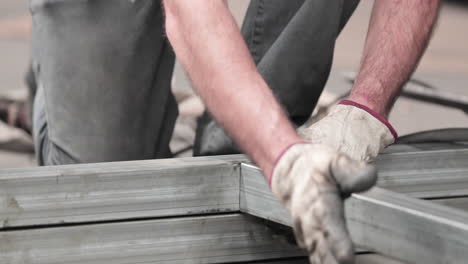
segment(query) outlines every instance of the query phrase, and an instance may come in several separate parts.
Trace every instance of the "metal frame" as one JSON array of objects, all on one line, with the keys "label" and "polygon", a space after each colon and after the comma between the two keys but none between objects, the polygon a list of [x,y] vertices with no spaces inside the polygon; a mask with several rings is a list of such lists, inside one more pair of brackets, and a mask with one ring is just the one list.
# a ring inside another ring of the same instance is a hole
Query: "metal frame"
[{"label": "metal frame", "polygon": [[[263,224],[262,220],[246,216],[251,215],[285,225],[290,225],[291,221],[286,211],[272,195],[259,169],[249,163],[244,155],[210,157],[60,166],[29,169],[14,169],[0,170],[0,263],[206,263],[263,260],[304,256],[303,252],[290,243],[275,229]],[[346,203],[347,220],[353,240],[361,247],[412,263],[466,263],[468,256],[468,213],[434,203],[448,204],[460,208],[467,208],[468,182],[468,149],[383,154],[377,162],[380,174],[378,186],[368,193],[353,195]],[[433,199],[427,202],[409,196]]]},{"label": "metal frame", "polygon": [[239,167],[234,162],[213,158],[197,158],[195,159],[176,159],[77,165],[48,167],[29,169],[12,169],[0,171],[0,228],[36,225],[42,225],[119,220],[132,218],[163,217],[200,214],[210,212],[239,212],[238,194],[239,190]]},{"label": "metal frame", "polygon": [[[422,200],[413,198],[376,187],[369,192],[362,194],[355,194],[345,203],[347,223],[353,240],[359,247],[413,263],[466,263],[468,256],[468,213]],[[268,190],[267,186],[259,169],[251,165],[244,165],[242,166],[241,191],[241,210],[255,216],[286,225],[292,226],[290,217]]]},{"label": "metal frame", "polygon": [[42,264],[87,263],[138,264],[169,263],[219,263],[262,260],[303,256],[303,252],[277,235],[270,229],[265,227],[261,220],[239,214],[217,215],[149,220],[73,226],[5,232],[0,234],[0,263],[19,264],[29,263]]}]

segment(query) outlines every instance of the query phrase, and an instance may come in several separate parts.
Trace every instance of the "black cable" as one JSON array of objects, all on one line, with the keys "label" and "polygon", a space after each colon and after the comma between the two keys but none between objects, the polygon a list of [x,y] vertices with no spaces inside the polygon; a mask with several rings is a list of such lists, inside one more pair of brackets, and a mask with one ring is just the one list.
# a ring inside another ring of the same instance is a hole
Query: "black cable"
[{"label": "black cable", "polygon": [[193,145],[190,145],[174,152],[173,155],[173,157],[175,157],[183,153],[192,149],[193,149]]},{"label": "black cable", "polygon": [[424,143],[437,142],[468,142],[468,128],[447,128],[443,129],[438,129],[426,131],[418,132],[406,135],[398,138],[397,143],[406,144]]}]

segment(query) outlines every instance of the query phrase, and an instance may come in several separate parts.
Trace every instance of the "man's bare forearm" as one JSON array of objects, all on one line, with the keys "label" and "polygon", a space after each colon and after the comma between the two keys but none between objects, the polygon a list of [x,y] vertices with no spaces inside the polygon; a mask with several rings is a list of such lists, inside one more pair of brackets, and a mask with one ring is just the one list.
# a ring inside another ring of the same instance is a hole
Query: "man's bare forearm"
[{"label": "man's bare forearm", "polygon": [[405,82],[409,79],[417,66],[422,55],[425,50],[438,14],[439,0],[375,0],[360,71],[350,96],[351,100],[367,106],[384,117],[388,117],[390,111]]},{"label": "man's bare forearm", "polygon": [[166,13],[166,29],[168,37],[179,59],[189,75],[197,91],[204,101],[208,109],[245,152],[254,159],[263,170],[265,174],[270,175],[275,160],[288,145],[301,141],[269,88],[258,72],[239,30],[224,1],[214,0],[163,0]]}]

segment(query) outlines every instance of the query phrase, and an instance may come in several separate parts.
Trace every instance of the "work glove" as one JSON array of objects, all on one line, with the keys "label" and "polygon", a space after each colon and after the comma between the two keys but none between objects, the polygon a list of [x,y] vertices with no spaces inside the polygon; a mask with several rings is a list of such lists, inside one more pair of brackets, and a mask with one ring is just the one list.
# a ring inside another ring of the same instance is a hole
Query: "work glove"
[{"label": "work glove", "polygon": [[337,105],[333,107],[329,114],[317,122],[309,126],[303,126],[298,129],[298,133],[304,140],[319,144],[325,144],[333,149],[346,154],[353,159],[369,161],[373,160],[387,146],[394,143],[398,136],[396,132],[387,120],[372,110],[365,106],[348,100],[343,100]]},{"label": "work glove", "polygon": [[366,163],[352,160],[347,156],[332,149],[325,145],[305,143],[291,146],[279,158],[269,179],[272,191],[280,201],[289,211],[292,217],[296,240],[299,246],[308,250],[311,264],[347,264],[354,263],[354,249],[345,222],[343,200],[352,193],[364,191],[375,185],[377,173],[375,167]]}]

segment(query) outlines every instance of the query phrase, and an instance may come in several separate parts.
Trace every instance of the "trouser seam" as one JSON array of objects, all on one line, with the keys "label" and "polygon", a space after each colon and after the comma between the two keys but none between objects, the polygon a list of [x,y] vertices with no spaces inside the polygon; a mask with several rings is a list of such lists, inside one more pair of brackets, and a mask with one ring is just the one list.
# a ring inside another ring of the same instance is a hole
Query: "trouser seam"
[{"label": "trouser seam", "polygon": [[264,29],[263,26],[263,16],[265,12],[265,5],[264,0],[259,0],[255,19],[254,20],[254,26],[252,39],[251,48],[251,53],[256,63],[258,63],[260,58],[257,50],[256,47],[261,44],[262,37]]}]

